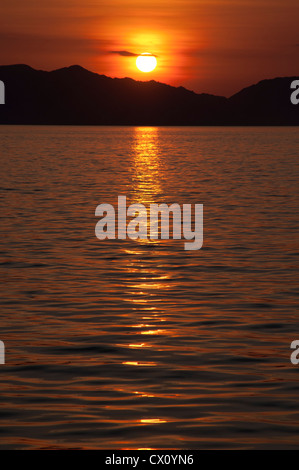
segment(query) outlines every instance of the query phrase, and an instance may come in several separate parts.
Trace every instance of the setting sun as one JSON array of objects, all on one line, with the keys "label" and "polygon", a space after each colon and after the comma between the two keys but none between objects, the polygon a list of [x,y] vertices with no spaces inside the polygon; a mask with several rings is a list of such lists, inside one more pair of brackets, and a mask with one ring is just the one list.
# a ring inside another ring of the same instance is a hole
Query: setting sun
[{"label": "setting sun", "polygon": [[156,67],[157,65],[157,61],[155,56],[149,53],[143,53],[137,57],[136,61],[136,65],[139,70],[143,72],[149,72],[153,71]]}]

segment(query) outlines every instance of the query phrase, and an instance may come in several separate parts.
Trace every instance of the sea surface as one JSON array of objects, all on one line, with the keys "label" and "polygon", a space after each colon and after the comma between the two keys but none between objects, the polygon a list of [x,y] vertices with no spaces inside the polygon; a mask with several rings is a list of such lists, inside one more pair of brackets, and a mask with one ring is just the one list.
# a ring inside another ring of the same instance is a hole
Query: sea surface
[{"label": "sea surface", "polygon": [[[1,199],[1,289],[0,338],[5,344],[5,364],[0,366],[0,448],[8,449],[299,449],[299,366],[291,363],[291,341],[299,339],[298,283],[299,175],[299,128],[118,127],[1,126],[0,131],[1,171],[0,191]],[[102,203],[117,205],[117,195],[126,195],[129,203],[204,204],[204,240],[202,250],[185,251],[184,240],[98,240],[95,235],[95,208]]]}]

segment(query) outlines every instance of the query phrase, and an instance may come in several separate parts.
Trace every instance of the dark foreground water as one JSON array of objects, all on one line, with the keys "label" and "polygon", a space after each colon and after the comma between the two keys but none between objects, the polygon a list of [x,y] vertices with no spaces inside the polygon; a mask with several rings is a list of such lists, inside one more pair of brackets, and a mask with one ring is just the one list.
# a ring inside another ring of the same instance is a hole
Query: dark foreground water
[{"label": "dark foreground water", "polygon": [[[196,128],[4,127],[0,128],[1,168],[1,320],[0,339],[6,344],[6,365],[0,365],[0,447],[5,448],[85,448],[122,449],[299,448],[299,366],[290,363],[291,341],[299,339],[298,304],[298,202],[299,128]],[[95,236],[95,207],[102,202],[116,204],[118,195],[127,195],[128,202],[202,203],[204,207],[204,247],[197,251],[184,251],[184,241],[98,240]]]}]

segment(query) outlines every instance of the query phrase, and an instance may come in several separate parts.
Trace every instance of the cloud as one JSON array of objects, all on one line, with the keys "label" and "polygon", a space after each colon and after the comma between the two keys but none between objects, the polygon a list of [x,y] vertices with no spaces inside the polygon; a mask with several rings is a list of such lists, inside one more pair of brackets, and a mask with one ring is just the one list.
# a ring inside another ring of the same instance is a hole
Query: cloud
[{"label": "cloud", "polygon": [[138,57],[139,54],[133,53],[134,52],[124,51],[110,51],[110,53],[117,54],[121,56],[128,57]]},{"label": "cloud", "polygon": [[[122,50],[124,51],[110,51],[110,53],[115,54],[117,54],[124,57],[137,57],[141,54],[137,54],[129,51]],[[151,54],[152,56],[157,57],[155,54]]]}]

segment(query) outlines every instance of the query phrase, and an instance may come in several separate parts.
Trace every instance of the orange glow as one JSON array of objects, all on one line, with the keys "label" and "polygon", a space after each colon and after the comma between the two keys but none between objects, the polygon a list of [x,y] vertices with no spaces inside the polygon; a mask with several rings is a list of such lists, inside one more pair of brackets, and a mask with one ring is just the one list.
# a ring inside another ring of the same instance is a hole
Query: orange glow
[{"label": "orange glow", "polygon": [[80,2],[76,0],[60,0],[59,7],[49,2],[41,8],[39,0],[31,0],[26,6],[20,6],[20,0],[12,0],[3,3],[0,23],[1,39],[5,46],[2,51],[2,63],[27,63],[34,67],[49,70],[74,64],[79,64],[92,71],[114,77],[129,77],[139,80],[145,80],[145,74],[136,68],[136,58],[141,51],[149,51],[158,57],[159,66],[151,72],[150,78],[176,86],[182,85],[195,91],[230,95],[246,85],[252,84],[261,79],[284,75],[293,76],[297,75],[296,49],[298,45],[298,26],[299,4],[295,0],[254,2],[236,2],[221,0],[200,2],[196,0],[179,0],[175,2],[163,2],[156,0],[149,2],[114,0],[103,0],[99,2]]}]

